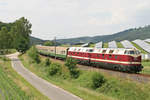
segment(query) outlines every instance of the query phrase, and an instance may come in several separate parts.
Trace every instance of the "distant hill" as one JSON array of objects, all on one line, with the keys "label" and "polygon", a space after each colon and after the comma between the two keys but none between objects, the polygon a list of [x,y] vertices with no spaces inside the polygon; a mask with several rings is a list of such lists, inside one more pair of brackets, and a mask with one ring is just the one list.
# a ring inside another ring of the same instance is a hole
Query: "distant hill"
[{"label": "distant hill", "polygon": [[74,44],[82,42],[88,43],[86,42],[91,42],[95,43],[100,41],[107,42],[114,40],[116,41],[129,40],[131,41],[137,39],[145,39],[150,38],[150,25],[148,26],[137,28],[130,29],[120,32],[110,35],[97,36],[91,37],[82,37],[76,38],[64,39],[60,39],[56,41],[62,44],[69,44],[67,43],[71,44]]},{"label": "distant hill", "polygon": [[33,44],[42,44],[46,41],[35,37],[30,36],[30,43]]}]

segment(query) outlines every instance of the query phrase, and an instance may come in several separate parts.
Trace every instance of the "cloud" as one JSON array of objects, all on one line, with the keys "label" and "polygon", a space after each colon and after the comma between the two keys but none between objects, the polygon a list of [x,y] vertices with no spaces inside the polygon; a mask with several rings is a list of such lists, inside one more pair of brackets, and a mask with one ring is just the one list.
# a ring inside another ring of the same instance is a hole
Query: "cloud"
[{"label": "cloud", "polygon": [[33,29],[33,34],[31,35],[45,39],[52,39],[55,35],[59,38],[66,38],[84,36],[88,36],[101,35],[112,34],[112,33],[121,31],[128,28],[143,26],[149,24],[150,24],[149,17],[150,19],[150,13],[149,15],[150,7],[150,1],[148,0],[93,0],[61,0],[4,0],[0,1],[0,21],[11,22],[23,16],[24,16],[29,19],[33,26],[32,31]]}]

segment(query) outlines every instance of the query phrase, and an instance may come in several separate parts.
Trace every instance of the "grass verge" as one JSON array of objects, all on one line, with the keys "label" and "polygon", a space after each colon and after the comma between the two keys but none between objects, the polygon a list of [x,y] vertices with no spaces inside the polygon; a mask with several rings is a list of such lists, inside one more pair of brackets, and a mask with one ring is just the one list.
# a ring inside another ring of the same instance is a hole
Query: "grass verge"
[{"label": "grass verge", "polygon": [[48,98],[43,95],[25,80],[18,74],[13,70],[11,66],[11,63],[8,58],[7,60],[5,59],[4,61],[1,57],[0,59],[0,81],[1,79],[0,86],[0,97],[5,100],[48,100]]}]

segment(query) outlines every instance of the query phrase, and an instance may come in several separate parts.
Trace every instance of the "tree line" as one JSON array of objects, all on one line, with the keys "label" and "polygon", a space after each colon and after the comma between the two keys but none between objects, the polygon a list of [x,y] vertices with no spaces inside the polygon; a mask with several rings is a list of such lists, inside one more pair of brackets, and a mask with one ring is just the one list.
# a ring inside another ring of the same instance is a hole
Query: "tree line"
[{"label": "tree line", "polygon": [[10,23],[6,23],[0,22],[0,51],[2,51],[8,49],[15,49],[20,52],[22,53],[26,53],[24,52],[29,48],[30,44],[30,34],[32,33],[31,29],[32,25],[26,18],[23,17],[19,19],[14,22]]}]

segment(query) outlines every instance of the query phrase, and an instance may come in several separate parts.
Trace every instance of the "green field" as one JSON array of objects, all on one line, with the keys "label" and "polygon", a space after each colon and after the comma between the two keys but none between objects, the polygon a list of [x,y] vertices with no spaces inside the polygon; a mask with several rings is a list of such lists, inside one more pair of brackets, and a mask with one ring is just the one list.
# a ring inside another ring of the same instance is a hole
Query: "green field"
[{"label": "green field", "polygon": [[142,64],[144,67],[141,73],[146,74],[150,74],[150,61],[144,61],[143,59]]},{"label": "green field", "polygon": [[131,42],[137,49],[141,51],[141,53],[145,54],[149,53],[147,52],[140,47],[136,44],[133,42]]},{"label": "green field", "polygon": [[[65,66],[60,64],[62,68],[63,72],[62,75],[49,76],[49,68],[50,66],[45,67],[44,64],[46,58],[44,57],[40,57],[41,59],[41,63],[39,64],[33,63],[31,58],[30,58],[25,54],[20,57],[22,62],[23,62],[24,66],[37,75],[50,82],[80,97],[84,99],[82,100],[149,100],[150,98],[150,84],[144,83],[139,83],[132,81],[126,79],[126,80],[116,77],[117,78],[107,75],[103,74],[106,79],[107,80],[105,84],[103,84],[100,88],[94,89],[93,90],[90,86],[91,81],[91,77],[94,72],[88,71],[81,71],[80,74],[79,78],[75,79],[70,78],[66,77],[67,74],[68,76],[68,72]],[[52,63],[54,63],[53,61]],[[65,76],[65,79],[64,77]]]},{"label": "green field", "polygon": [[150,42],[146,42],[149,44],[150,44]]},{"label": "green field", "polygon": [[5,50],[0,50],[0,55],[8,54],[15,53],[17,51],[14,49],[3,49]]},{"label": "green field", "polygon": [[5,59],[5,62],[1,56],[0,61],[0,100],[1,100],[2,97],[2,100],[48,100],[47,97],[44,96],[38,91],[34,88],[26,81],[11,68],[11,64],[9,60],[7,59]]}]

